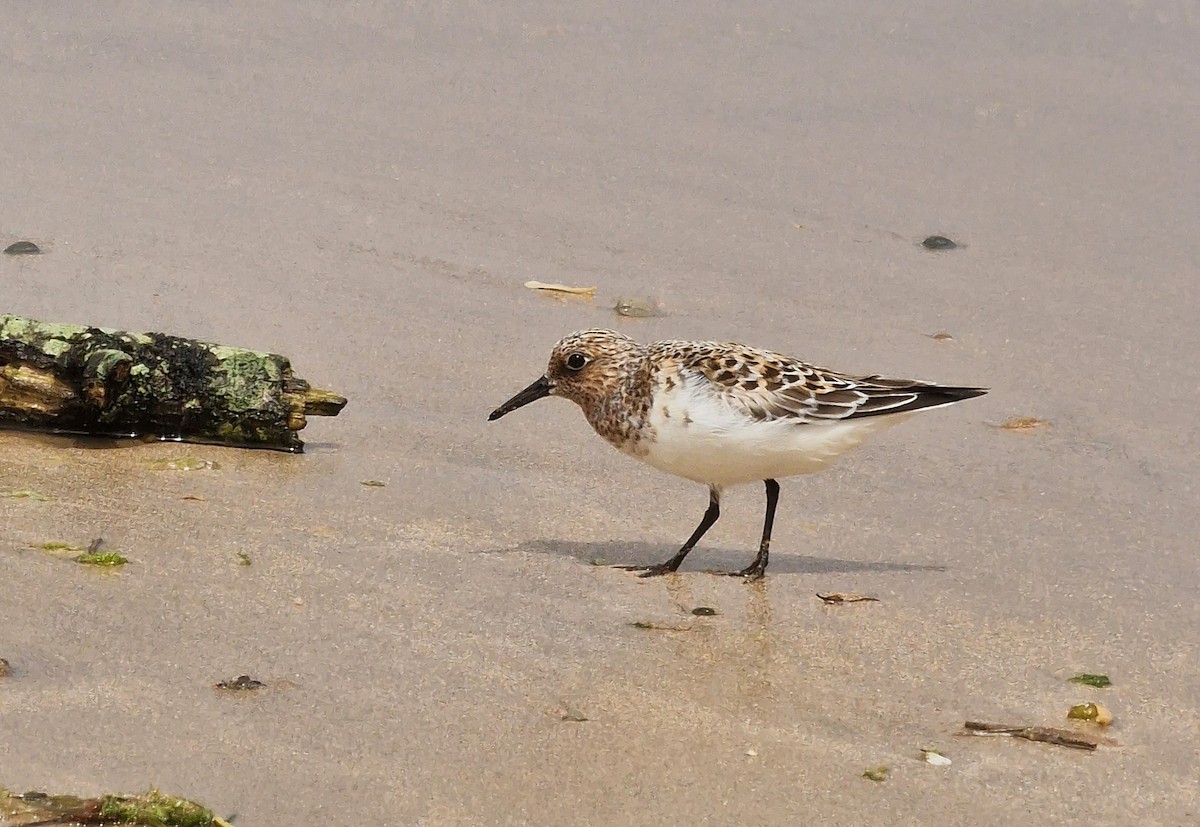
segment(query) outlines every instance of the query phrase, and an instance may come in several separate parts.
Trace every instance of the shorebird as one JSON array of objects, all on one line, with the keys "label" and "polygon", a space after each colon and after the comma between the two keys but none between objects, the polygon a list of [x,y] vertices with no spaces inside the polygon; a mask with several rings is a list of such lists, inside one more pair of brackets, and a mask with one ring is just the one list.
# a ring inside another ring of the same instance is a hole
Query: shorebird
[{"label": "shorebird", "polygon": [[761,578],[767,568],[771,535],[782,478],[818,472],[876,432],[905,420],[915,412],[949,405],[987,393],[987,388],[939,385],[920,381],[838,373],[780,354],[733,343],[662,341],[642,345],[622,333],[609,330],[588,330],[570,334],[554,345],[545,374],[489,414],[490,422],[543,397],[560,396],[578,404],[594,430],[618,450],[657,469],[708,486],[710,502],[698,527],[675,555],[660,564],[620,567],[641,572],[642,578],[674,572],[719,516],[721,491],[733,485],[762,481],[766,489],[766,511],[758,553],[750,567],[729,574],[751,579]]}]

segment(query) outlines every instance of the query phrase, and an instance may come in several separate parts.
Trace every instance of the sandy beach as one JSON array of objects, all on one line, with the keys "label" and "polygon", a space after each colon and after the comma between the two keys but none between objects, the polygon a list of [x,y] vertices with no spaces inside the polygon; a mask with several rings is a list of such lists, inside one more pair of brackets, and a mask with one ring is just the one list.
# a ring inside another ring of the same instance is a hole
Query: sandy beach
[{"label": "sandy beach", "polygon": [[[86,794],[159,788],[203,802],[238,825],[1083,824],[1189,825],[1200,820],[1200,564],[1198,271],[1200,267],[1200,3],[1189,0],[1108,3],[704,3],[686,10],[640,4],[354,5],[271,0],[243,6],[135,0],[105,10],[66,3],[20,4],[0,31],[1,246],[29,238],[44,255],[0,258],[0,313],[182,335],[289,355],[300,375],[351,400],[339,417],[310,422],[305,455],[0,433],[0,491],[31,489],[46,499],[0,497],[0,654],[13,669],[0,683],[0,787]],[[730,491],[720,521],[676,576],[646,580],[598,563],[652,563],[673,554],[705,510],[705,489],[630,461],[597,438],[573,404],[551,399],[488,424],[487,413],[540,374],[558,337],[582,327],[615,327],[637,338],[732,339],[839,369],[991,387],[989,396],[914,418],[823,474],[784,481],[769,572],[757,585],[703,573],[750,563],[763,516],[760,486]],[[1086,752],[1010,739],[957,737],[964,720],[1067,727],[1066,709],[1089,700],[1112,709],[1114,746]],[[118,572],[98,572],[33,546],[103,538],[133,561]],[[597,287],[595,299],[555,300],[522,287],[528,279]],[[624,296],[652,298],[664,315],[622,319],[611,308]],[[216,470],[153,471],[171,456],[214,460]],[[826,606],[815,592],[864,592],[880,602]],[[213,684],[247,673],[268,686],[235,696]],[[994,427],[1016,416],[1050,423],[1027,434]],[[1067,683],[1080,671],[1111,676],[1104,690]],[[919,243],[935,233],[961,246],[934,253]],[[922,763],[923,746],[950,756],[948,768]]]}]

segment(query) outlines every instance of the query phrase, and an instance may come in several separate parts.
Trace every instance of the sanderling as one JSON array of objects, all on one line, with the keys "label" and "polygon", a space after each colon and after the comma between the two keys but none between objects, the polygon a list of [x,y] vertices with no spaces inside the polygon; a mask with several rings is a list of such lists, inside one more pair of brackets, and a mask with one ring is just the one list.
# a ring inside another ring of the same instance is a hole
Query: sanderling
[{"label": "sanderling", "polygon": [[766,483],[766,510],[761,542],[754,563],[734,575],[756,579],[764,574],[779,491],[776,479],[821,471],[834,459],[858,446],[871,434],[902,421],[916,411],[945,406],[986,393],[987,389],[837,373],[776,353],[731,343],[664,341],[641,345],[622,333],[606,330],[590,330],[569,334],[554,346],[546,373],[490,414],[489,422],[545,396],[562,396],[578,404],[595,431],[619,450],[658,469],[706,485],[710,493],[708,508],[694,533],[674,556],[660,565],[622,567],[648,577],[676,571],[691,550],[718,518],[721,491],[728,486],[757,481]]}]

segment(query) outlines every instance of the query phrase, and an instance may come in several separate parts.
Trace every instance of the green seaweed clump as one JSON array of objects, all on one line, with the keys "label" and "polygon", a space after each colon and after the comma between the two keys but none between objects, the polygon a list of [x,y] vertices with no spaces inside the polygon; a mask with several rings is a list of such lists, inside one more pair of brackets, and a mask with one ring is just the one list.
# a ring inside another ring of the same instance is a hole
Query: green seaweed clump
[{"label": "green seaweed clump", "polygon": [[1111,681],[1107,675],[1082,673],[1068,679],[1068,682],[1098,688],[1105,688],[1111,686]]},{"label": "green seaweed clump", "polygon": [[74,558],[76,563],[105,567],[119,567],[124,565],[129,562],[127,558],[118,553],[114,552],[89,551]]},{"label": "green seaweed clump", "polygon": [[210,827],[216,823],[220,823],[208,809],[188,800],[164,795],[156,789],[137,796],[108,795],[100,799],[99,816],[102,821],[120,824],[139,825],[143,827]]}]

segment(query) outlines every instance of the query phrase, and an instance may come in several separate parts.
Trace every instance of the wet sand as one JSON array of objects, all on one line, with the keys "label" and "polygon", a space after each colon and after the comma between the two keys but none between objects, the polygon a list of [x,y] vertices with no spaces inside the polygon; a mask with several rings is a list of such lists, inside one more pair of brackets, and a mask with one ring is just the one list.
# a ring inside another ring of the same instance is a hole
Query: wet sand
[{"label": "wet sand", "polygon": [[[31,237],[47,254],[0,260],[0,312],[167,332],[289,354],[299,375],[351,398],[340,418],[311,422],[303,457],[172,444],[110,446],[0,432],[0,489],[35,488],[49,501],[0,499],[0,653],[14,668],[0,683],[0,785],[82,793],[157,787],[199,800],[244,824],[1187,824],[1200,817],[1196,456],[1200,329],[1196,324],[1200,11],[1193,2],[1074,4],[756,4],[675,12],[626,2],[571,10],[544,3],[343,14],[319,4],[267,2],[250,9],[134,1],[109,14],[61,3],[9,11],[0,44],[5,196],[0,202],[2,243]],[[639,338],[733,338],[836,368],[992,386],[992,394],[892,429],[831,472],[784,483],[768,579],[754,586],[701,573],[750,561],[761,521],[761,491],[738,488],[681,576],[648,581],[591,562],[654,562],[674,552],[704,511],[705,491],[619,457],[567,402],[547,401],[489,425],[486,413],[539,374],[558,336],[584,326],[615,326]],[[1041,744],[953,736],[966,718],[1063,726],[1067,706],[1090,699],[1110,706],[1119,747],[1088,754]],[[100,573],[28,547],[51,540],[83,544],[99,535],[134,561],[119,573]],[[596,301],[557,302],[522,288],[528,279],[598,286]],[[619,295],[653,295],[669,315],[629,321],[608,309]],[[153,472],[147,462],[185,454],[219,461],[215,471]],[[212,684],[245,672],[269,684],[252,698],[220,694]],[[825,607],[815,591],[864,591],[882,602]],[[1064,682],[1077,671],[1109,673],[1115,687],[1100,692]],[[1029,435],[989,427],[1015,415],[1054,423]],[[918,245],[936,232],[965,246],[939,254]],[[917,760],[926,745],[951,755],[948,769]],[[860,776],[881,763],[892,770],[880,785]],[[687,629],[639,630],[637,620]]]}]

